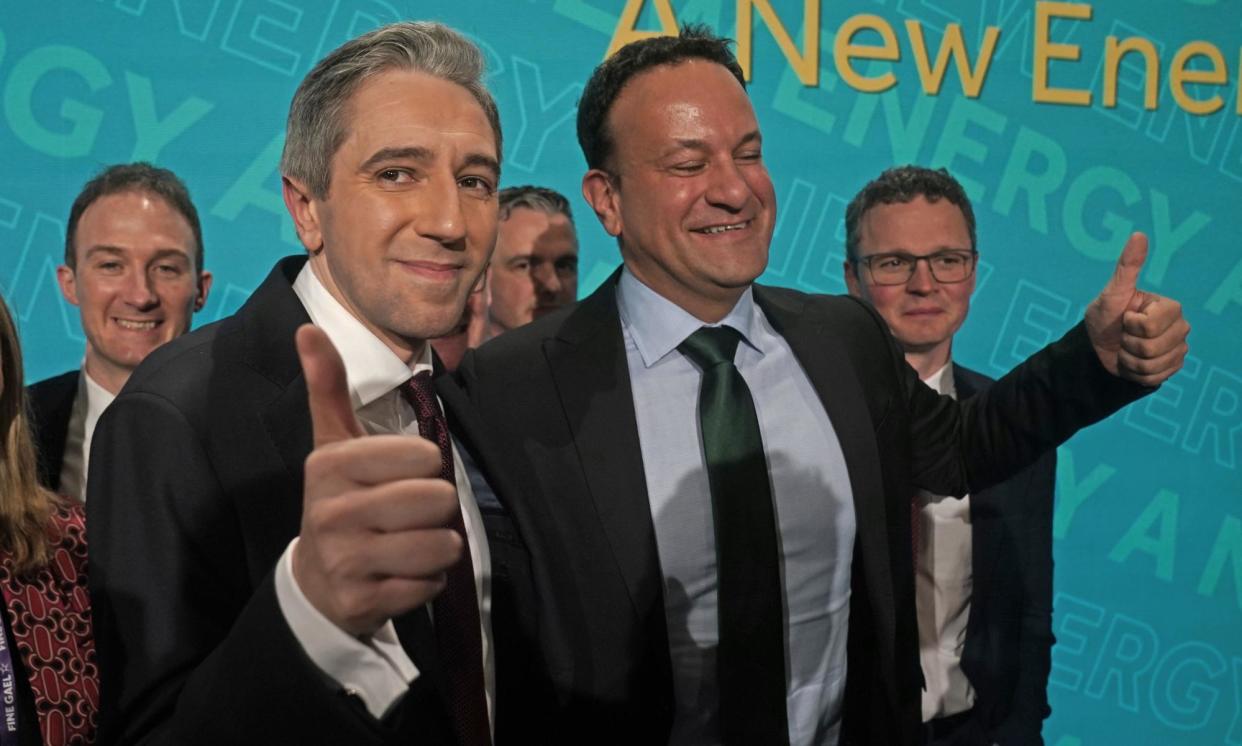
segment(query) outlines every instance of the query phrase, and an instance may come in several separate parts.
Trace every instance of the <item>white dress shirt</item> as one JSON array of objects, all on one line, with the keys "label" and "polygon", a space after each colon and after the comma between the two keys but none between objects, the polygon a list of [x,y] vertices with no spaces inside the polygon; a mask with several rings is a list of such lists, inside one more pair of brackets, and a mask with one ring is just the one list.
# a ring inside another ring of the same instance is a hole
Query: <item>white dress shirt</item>
[{"label": "white dress shirt", "polygon": [[[307,600],[292,573],[292,553],[296,537],[281,557],[275,577],[277,600],[286,620],[309,657],[330,678],[362,700],[371,714],[379,719],[403,695],[419,672],[400,644],[391,619],[365,642],[336,627]],[[431,346],[426,344],[421,358],[409,367],[330,295],[307,263],[292,286],[313,322],[325,332],[344,360],[351,400],[358,418],[369,433],[404,433],[418,436],[418,426],[414,412],[399,390],[414,374],[432,368]],[[469,544],[481,621],[483,663],[489,723],[494,721],[494,659],[491,641],[490,608],[491,564],[483,523],[455,443],[452,447],[457,490]]]},{"label": "white dress shirt", "polygon": [[[916,559],[916,599],[921,661],[926,687],[922,694],[922,718],[926,721],[963,712],[974,706],[975,692],[960,666],[969,616],[972,581],[972,544],[969,494],[960,498],[939,496],[920,490],[918,496],[919,555]],[[952,363],[950,362],[923,382],[939,393],[956,398]]]},{"label": "white dress shirt", "polygon": [[78,381],[78,388],[71,411],[66,437],[62,466],[59,478],[59,493],[85,503],[90,450],[94,432],[99,418],[108,405],[115,399],[115,395],[105,389],[91,378],[83,364]]},{"label": "white dress shirt", "polygon": [[[831,746],[838,741],[846,673],[851,567],[856,525],[848,473],[836,433],[811,382],[786,341],[773,328],[748,290],[722,322],[743,334],[733,360],[752,394],[769,472],[779,540],[786,650],[786,704],[791,746]],[[664,583],[664,602],[674,682],[675,708],[670,744],[676,746],[720,744],[716,649],[718,641],[718,575],[711,493],[699,431],[698,402],[702,373],[675,348],[704,324],[646,286],[626,270],[622,273],[617,295],[649,500]]]}]

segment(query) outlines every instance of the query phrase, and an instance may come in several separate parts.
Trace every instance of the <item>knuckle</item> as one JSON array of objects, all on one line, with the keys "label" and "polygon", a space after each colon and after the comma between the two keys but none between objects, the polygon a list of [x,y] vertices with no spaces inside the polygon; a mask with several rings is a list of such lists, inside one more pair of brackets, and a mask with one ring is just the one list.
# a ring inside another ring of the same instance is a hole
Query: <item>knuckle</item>
[{"label": "knuckle", "polygon": [[460,559],[464,544],[460,536],[454,531],[450,529],[437,529],[426,532],[421,543],[422,555],[428,573],[439,573],[453,565]]},{"label": "knuckle", "polygon": [[348,514],[351,506],[348,493],[335,500],[322,500],[316,501],[307,506],[304,512],[306,524],[318,533],[329,533],[339,529],[345,522],[345,518]]},{"label": "knuckle", "polygon": [[312,484],[320,480],[328,474],[330,470],[331,454],[323,448],[313,450],[307,457],[304,466],[304,475],[306,484]]},{"label": "knuckle", "polygon": [[459,510],[459,506],[456,488],[445,481],[436,479],[426,481],[422,495],[429,515],[429,519],[438,525],[448,521],[453,517],[454,511]]},{"label": "knuckle", "polygon": [[454,530],[448,529],[442,529],[440,533],[444,534],[445,552],[446,556],[451,557],[455,560],[461,556],[465,549],[465,543],[461,534]]},{"label": "knuckle", "polygon": [[302,519],[303,532],[316,535],[324,532],[331,524],[330,515],[333,507],[328,503],[322,502],[314,502],[305,506]]},{"label": "knuckle", "polygon": [[348,584],[338,592],[337,597],[338,608],[342,617],[354,625],[360,624],[372,615],[375,604],[374,590],[369,584],[356,584]]},{"label": "knuckle", "polygon": [[325,570],[329,576],[340,582],[348,582],[352,579],[362,576],[361,567],[363,563],[356,552],[347,551],[332,551],[326,554],[324,558]]}]

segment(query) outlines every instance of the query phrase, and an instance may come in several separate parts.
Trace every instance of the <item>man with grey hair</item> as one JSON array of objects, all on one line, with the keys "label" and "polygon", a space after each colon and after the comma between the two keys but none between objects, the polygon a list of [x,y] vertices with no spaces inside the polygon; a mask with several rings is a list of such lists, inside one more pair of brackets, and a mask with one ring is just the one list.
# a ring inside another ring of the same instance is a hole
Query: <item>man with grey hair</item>
[{"label": "man with grey hair", "polygon": [[489,548],[463,464],[477,427],[445,401],[462,444],[451,441],[430,372],[436,365],[426,340],[452,328],[487,261],[495,240],[501,136],[495,104],[481,82],[483,59],[475,45],[439,23],[398,23],[346,42],[313,67],[293,97],[281,170],[286,204],[309,255],[283,259],[237,314],[168,345],[141,367],[102,419],[90,484],[91,583],[105,711],[101,743],[184,744],[207,743],[490,744],[494,710],[491,620],[491,569],[508,551]]},{"label": "man with grey hair", "polygon": [[455,371],[467,351],[494,337],[572,303],[576,300],[578,269],[578,244],[568,199],[557,191],[539,186],[523,185],[502,189],[499,194],[499,227],[496,246],[483,283],[471,294],[463,315],[452,332],[431,342],[448,371]]},{"label": "man with grey hair", "polygon": [[523,325],[574,302],[576,298],[578,274],[578,245],[570,206],[566,198],[554,190],[538,186],[525,185],[503,189],[500,194],[500,223],[496,248],[487,273],[490,294],[489,317],[490,337]]}]

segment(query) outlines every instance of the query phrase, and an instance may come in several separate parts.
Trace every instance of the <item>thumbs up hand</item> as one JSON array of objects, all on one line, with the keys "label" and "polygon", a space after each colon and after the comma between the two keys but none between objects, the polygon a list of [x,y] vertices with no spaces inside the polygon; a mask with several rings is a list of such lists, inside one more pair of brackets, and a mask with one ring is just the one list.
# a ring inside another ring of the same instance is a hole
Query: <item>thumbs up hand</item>
[{"label": "thumbs up hand", "polygon": [[1177,301],[1137,289],[1137,280],[1147,255],[1148,241],[1143,233],[1134,233],[1127,242],[1118,261],[1113,275],[1099,295],[1087,308],[1085,319],[1088,335],[1103,366],[1112,374],[1148,386],[1159,385],[1182,367],[1188,348],[1186,341],[1190,328]]},{"label": "thumbs up hand", "polygon": [[455,485],[440,479],[440,453],[437,445],[420,438],[401,435],[367,435],[352,410],[343,361],[322,330],[306,324],[297,331],[296,343],[306,379],[315,447],[306,460],[303,513],[299,539],[293,552],[293,573],[299,588],[316,609],[345,632],[355,636],[372,634],[390,618],[432,600],[445,586],[445,571],[460,559],[464,546],[459,534],[446,526],[459,508]]}]

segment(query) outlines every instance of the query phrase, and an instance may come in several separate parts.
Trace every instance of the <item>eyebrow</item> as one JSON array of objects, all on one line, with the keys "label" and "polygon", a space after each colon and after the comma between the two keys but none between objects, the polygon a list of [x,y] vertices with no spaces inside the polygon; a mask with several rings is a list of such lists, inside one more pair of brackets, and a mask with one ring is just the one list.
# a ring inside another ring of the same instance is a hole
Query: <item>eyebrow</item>
[{"label": "eyebrow", "polygon": [[428,148],[417,146],[409,147],[389,147],[378,150],[359,166],[359,170],[367,170],[384,162],[388,161],[405,159],[423,161],[432,160],[435,154]]},{"label": "eyebrow", "polygon": [[121,256],[127,253],[122,248],[109,245],[95,245],[85,249],[84,258],[89,258],[96,254],[102,253],[107,254]]},{"label": "eyebrow", "polygon": [[[121,257],[128,255],[128,250],[117,246],[102,244],[89,247],[85,252],[84,259],[88,259],[97,254],[104,254]],[[188,262],[191,261],[189,253],[183,249],[169,247],[156,250],[152,260],[157,260],[171,257],[184,259]]]},{"label": "eyebrow", "polygon": [[[711,148],[708,142],[702,139],[694,138],[675,139],[675,146],[668,149],[664,155],[668,155],[682,149],[697,150],[707,150]],[[759,130],[755,129],[745,134],[734,147],[738,147],[757,142],[762,143],[762,136]]]},{"label": "eyebrow", "polygon": [[[359,171],[366,171],[385,162],[399,160],[432,161],[435,157],[435,153],[431,149],[420,146],[409,146],[407,147],[389,147],[378,150],[359,166]],[[464,160],[464,166],[481,166],[489,170],[498,178],[500,174],[500,165],[494,157],[481,153],[468,153]]]},{"label": "eyebrow", "polygon": [[916,258],[929,257],[944,253],[953,252],[972,253],[972,249],[946,245],[942,245],[925,254],[916,254],[909,250],[902,248],[896,248],[858,257],[861,259],[880,256],[902,256]]},{"label": "eyebrow", "polygon": [[469,166],[479,166],[490,170],[495,177],[499,179],[500,173],[500,165],[494,157],[481,153],[469,153],[464,160],[464,165]]}]

